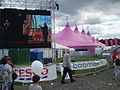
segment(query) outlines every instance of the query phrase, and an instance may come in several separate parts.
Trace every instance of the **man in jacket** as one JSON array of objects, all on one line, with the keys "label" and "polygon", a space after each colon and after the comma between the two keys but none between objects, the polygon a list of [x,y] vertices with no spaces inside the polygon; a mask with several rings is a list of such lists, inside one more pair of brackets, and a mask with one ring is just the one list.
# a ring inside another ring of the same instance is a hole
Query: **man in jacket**
[{"label": "man in jacket", "polygon": [[70,78],[71,82],[75,82],[75,81],[72,76],[71,63],[71,58],[69,52],[70,54],[69,50],[67,50],[64,55],[63,58],[63,74],[61,82],[62,84],[65,83],[64,80],[67,73],[68,73]]}]

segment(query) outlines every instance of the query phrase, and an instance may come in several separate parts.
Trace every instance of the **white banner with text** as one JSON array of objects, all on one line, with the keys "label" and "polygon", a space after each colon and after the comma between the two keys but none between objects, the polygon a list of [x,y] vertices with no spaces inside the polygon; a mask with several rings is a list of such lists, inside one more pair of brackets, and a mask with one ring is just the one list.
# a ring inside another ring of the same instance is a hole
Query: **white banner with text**
[{"label": "white banner with text", "polygon": [[[107,63],[106,59],[99,59],[101,60],[93,61],[87,61],[73,62],[71,64],[71,68],[72,70],[76,70],[89,69],[95,68],[106,65]],[[60,71],[61,72],[62,63],[59,63],[57,66],[57,71]]]},{"label": "white banner with text", "polygon": [[[14,68],[14,71],[17,73],[18,77],[15,81],[18,82],[28,83],[32,82],[32,78],[35,74],[32,72],[31,67],[16,67],[18,68]],[[46,81],[53,80],[57,78],[56,67],[56,65],[49,65],[51,66],[47,66],[43,67],[43,70],[41,72],[41,76],[40,81]]]},{"label": "white banner with text", "polygon": [[[102,66],[107,65],[107,63],[106,59],[99,59],[101,60],[93,61],[87,61],[73,62],[71,64],[71,69],[74,70],[79,70],[90,69],[97,68]],[[62,63],[59,63],[56,68],[57,68],[57,71],[61,72],[61,75],[63,75],[63,70]],[[66,79],[69,79],[68,73],[67,72]]]}]

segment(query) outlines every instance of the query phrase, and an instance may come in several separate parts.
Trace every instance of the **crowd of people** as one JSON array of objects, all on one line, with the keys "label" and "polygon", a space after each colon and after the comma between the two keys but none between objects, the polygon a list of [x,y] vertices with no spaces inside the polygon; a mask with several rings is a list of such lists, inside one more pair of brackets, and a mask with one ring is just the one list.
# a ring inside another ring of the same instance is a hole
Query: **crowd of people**
[{"label": "crowd of people", "polygon": [[[12,58],[8,56],[4,56],[0,61],[1,62],[0,67],[0,78],[1,88],[0,90],[14,90],[14,81],[17,77],[17,75],[16,75],[14,70],[14,66],[12,62]],[[61,82],[61,84],[67,83],[65,81],[66,74],[68,73],[70,78],[71,83],[72,82],[73,82],[77,81],[73,79],[71,67],[71,62],[70,53],[68,50],[64,52],[63,59],[63,74]],[[32,78],[32,81],[34,81],[30,84],[29,89],[30,90],[42,90],[42,88],[39,83],[40,81],[40,76],[36,75],[35,74]],[[1,76],[2,78],[4,80],[1,80]]]},{"label": "crowd of people", "polygon": [[[8,56],[4,56],[1,60],[0,70],[0,81],[2,90],[14,90],[14,80],[18,77],[14,75],[14,66],[12,62],[12,58]],[[75,82],[77,80],[73,79],[71,67],[71,61],[70,52],[71,51],[67,50],[64,52],[63,59],[63,75],[61,80],[61,84],[67,83],[65,82],[65,78],[67,74],[68,73],[71,82]],[[120,85],[120,48],[117,48],[112,54],[112,58],[114,65],[114,76],[116,81],[118,81],[118,85]],[[32,78],[32,81],[34,81],[30,84],[29,89],[30,90],[42,90],[42,88],[39,83],[40,81],[40,76],[36,75],[35,74]],[[2,82],[1,81],[1,77],[3,77],[4,78]],[[1,68],[2,66],[3,68],[2,70]]]},{"label": "crowd of people", "polygon": [[[0,63],[0,90],[14,90],[14,82],[17,77],[17,75],[14,70],[14,68],[13,70],[14,66],[12,62],[12,58],[8,56],[4,56],[0,61],[1,65]],[[40,76],[36,75],[35,74],[32,78],[33,83],[30,84],[29,89],[30,90],[42,90],[42,88],[39,84],[40,80]]]}]

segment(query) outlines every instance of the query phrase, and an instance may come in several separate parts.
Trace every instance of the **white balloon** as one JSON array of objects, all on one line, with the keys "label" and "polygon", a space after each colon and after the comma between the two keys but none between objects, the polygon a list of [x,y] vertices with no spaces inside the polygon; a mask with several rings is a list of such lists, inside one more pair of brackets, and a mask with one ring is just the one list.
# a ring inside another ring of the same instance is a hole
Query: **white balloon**
[{"label": "white balloon", "polygon": [[32,63],[31,67],[33,72],[38,75],[40,76],[43,69],[43,65],[40,61],[36,60]]}]

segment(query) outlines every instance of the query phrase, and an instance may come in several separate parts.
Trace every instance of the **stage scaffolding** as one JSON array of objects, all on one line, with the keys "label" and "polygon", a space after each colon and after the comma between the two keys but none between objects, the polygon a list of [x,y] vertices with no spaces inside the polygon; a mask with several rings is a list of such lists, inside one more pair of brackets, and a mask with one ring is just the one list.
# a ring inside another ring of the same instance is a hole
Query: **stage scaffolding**
[{"label": "stage scaffolding", "polygon": [[16,8],[20,9],[18,8],[23,9],[38,9],[42,10],[51,9],[51,8],[56,1],[57,0],[0,0],[0,7],[7,8]]},{"label": "stage scaffolding", "polygon": [[[59,10],[59,6],[57,2],[57,0],[0,0],[0,8],[10,8],[17,9],[21,9],[25,10],[23,9],[34,10],[47,10],[53,12],[51,13],[52,21],[52,31],[53,35],[52,33],[53,36],[50,38],[53,38],[51,43],[53,43],[53,47],[51,44],[52,47],[53,59],[54,64],[56,61],[56,49],[55,38],[54,34],[55,36],[55,11],[58,10]],[[4,57],[4,55],[6,54],[2,53]],[[2,50],[3,52],[3,49]]]}]

